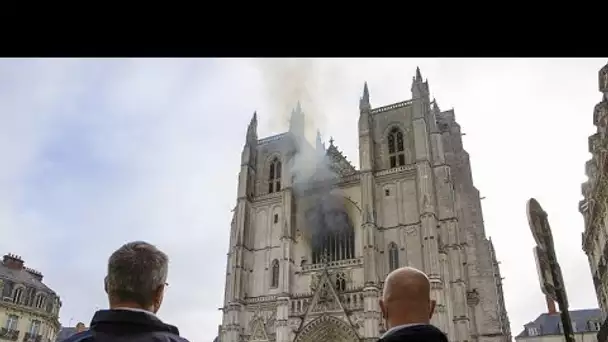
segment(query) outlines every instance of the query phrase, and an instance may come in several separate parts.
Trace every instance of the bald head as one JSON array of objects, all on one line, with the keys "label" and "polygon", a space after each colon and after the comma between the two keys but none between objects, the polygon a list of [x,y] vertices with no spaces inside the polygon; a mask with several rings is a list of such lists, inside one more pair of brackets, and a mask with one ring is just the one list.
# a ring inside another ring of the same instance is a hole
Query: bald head
[{"label": "bald head", "polygon": [[384,284],[383,295],[380,304],[384,316],[388,322],[390,327],[403,324],[420,323],[428,323],[432,314],[434,307],[434,302],[430,297],[430,283],[428,277],[422,272],[414,268],[408,267],[404,267],[393,271],[387,277]]}]

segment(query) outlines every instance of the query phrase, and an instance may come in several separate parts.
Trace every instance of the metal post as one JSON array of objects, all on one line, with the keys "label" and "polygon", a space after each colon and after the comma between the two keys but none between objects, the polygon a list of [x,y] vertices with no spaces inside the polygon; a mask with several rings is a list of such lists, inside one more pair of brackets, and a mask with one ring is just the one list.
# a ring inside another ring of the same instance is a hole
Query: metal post
[{"label": "metal post", "polygon": [[563,332],[566,342],[575,342],[574,333],[568,309],[568,302],[563,280],[561,269],[557,260],[554,247],[554,244],[550,228],[548,224],[547,214],[543,210],[541,223],[543,226],[544,238],[546,246],[546,251],[555,288],[555,296],[560,309],[560,315],[562,323]]}]

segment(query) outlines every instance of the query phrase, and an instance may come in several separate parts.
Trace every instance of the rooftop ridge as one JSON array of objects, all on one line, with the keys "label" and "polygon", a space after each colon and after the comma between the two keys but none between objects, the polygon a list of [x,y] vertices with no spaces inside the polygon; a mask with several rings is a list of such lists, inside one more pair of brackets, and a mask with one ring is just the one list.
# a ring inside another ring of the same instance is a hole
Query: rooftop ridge
[{"label": "rooftop ridge", "polygon": [[271,142],[279,139],[287,135],[289,133],[287,132],[283,132],[285,133],[281,133],[270,136],[260,139],[258,139],[258,144],[263,144]]},{"label": "rooftop ridge", "polygon": [[376,108],[371,110],[371,114],[376,114],[380,113],[394,109],[405,107],[409,105],[414,101],[410,99],[410,100],[403,101],[391,104]]}]

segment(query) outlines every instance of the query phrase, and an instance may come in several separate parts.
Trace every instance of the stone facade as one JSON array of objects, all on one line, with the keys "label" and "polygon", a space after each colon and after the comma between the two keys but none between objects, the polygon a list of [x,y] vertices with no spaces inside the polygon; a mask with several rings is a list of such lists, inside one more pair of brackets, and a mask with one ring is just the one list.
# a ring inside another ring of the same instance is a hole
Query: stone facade
[{"label": "stone facade", "polygon": [[24,262],[20,257],[7,253],[0,264],[0,340],[31,342],[54,342],[60,328],[58,317],[61,304],[59,296],[42,282],[43,276],[40,272],[24,267]]},{"label": "stone facade", "polygon": [[[453,110],[441,111],[435,100],[431,101],[428,84],[417,70],[412,82],[412,99],[372,109],[366,84],[360,101],[359,126],[359,170],[352,166],[331,140],[327,150],[318,138],[316,146],[298,144],[304,130],[296,123],[304,121],[301,107],[293,111],[289,132],[258,140],[256,115],[251,119],[243,152],[238,184],[238,198],[232,221],[220,342],[252,341],[302,342],[341,341],[376,341],[385,329],[378,302],[385,276],[394,268],[408,265],[424,270],[432,281],[432,296],[438,302],[432,322],[448,334],[450,341],[510,341],[509,325],[503,298],[500,275],[492,243],[486,238],[478,190],[473,185],[468,153],[463,149],[460,129]],[[294,177],[294,158],[303,148],[323,153],[333,175],[330,185],[330,197],[342,200],[339,209],[326,209],[347,228],[320,242],[314,242],[317,231],[304,218],[322,201],[315,192],[327,186],[327,182],[312,182],[305,193],[295,194],[298,184]]]},{"label": "stone facade", "polygon": [[598,75],[599,89],[602,94],[602,99],[595,107],[593,115],[593,123],[597,128],[597,132],[589,137],[589,149],[593,158],[587,162],[585,166],[588,181],[582,185],[582,191],[584,198],[580,203],[579,208],[584,217],[585,227],[582,236],[583,249],[588,257],[590,267],[599,305],[604,313],[608,313],[608,274],[607,270],[608,264],[608,228],[607,224],[608,206],[608,83],[608,64],[600,70]]}]

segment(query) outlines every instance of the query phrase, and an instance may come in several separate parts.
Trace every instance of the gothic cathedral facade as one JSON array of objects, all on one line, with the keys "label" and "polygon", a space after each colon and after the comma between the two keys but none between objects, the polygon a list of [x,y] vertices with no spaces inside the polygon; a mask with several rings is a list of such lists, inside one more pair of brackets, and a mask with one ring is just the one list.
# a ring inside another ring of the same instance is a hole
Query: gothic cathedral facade
[{"label": "gothic cathedral facade", "polygon": [[437,303],[432,323],[442,329],[453,342],[508,342],[511,337],[499,270],[491,240],[486,239],[479,194],[473,183],[468,153],[463,148],[460,129],[453,110],[441,111],[430,95],[428,83],[417,69],[412,81],[412,99],[376,108],[371,108],[367,84],[360,102],[359,127],[359,169],[355,168],[331,141],[327,149],[318,139],[316,147],[306,144],[311,150],[321,150],[334,175],[330,187],[330,197],[340,199],[341,204],[327,209],[344,229],[318,239],[319,229],[310,229],[311,221],[302,219],[320,203],[314,184],[296,196],[292,159],[299,148],[298,137],[304,131],[293,123],[304,120],[301,108],[293,110],[289,132],[261,139],[257,138],[257,118],[255,113],[248,128],[238,181],[238,198],[231,224],[222,325],[219,329],[219,341],[225,342],[273,341],[280,342],[369,342],[377,340],[385,329],[378,302],[385,277],[391,270],[403,266],[412,266],[424,271],[432,282],[432,296]]}]

